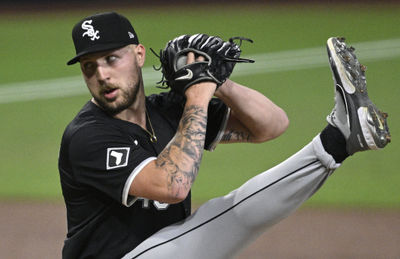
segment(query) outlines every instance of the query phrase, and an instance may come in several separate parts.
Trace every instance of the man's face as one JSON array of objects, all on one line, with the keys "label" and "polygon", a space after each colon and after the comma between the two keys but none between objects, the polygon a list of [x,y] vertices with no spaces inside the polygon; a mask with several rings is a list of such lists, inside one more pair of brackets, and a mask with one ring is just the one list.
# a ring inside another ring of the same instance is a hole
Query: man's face
[{"label": "man's face", "polygon": [[80,64],[84,79],[96,103],[106,111],[112,114],[117,114],[132,105],[135,101],[139,90],[142,85],[142,81],[141,66],[144,64],[138,64],[137,53],[135,53],[136,45],[130,45],[119,49],[85,55],[80,60]]}]

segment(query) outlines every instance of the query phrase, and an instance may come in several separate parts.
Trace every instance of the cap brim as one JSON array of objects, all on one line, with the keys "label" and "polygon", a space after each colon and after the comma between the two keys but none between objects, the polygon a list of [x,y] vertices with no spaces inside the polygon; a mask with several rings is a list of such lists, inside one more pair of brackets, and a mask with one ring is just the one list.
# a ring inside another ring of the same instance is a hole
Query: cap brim
[{"label": "cap brim", "polygon": [[88,49],[79,53],[73,58],[67,62],[67,65],[72,65],[78,62],[81,57],[88,54],[110,50],[120,48],[130,44],[132,43],[111,43],[109,44],[103,44],[95,45]]}]

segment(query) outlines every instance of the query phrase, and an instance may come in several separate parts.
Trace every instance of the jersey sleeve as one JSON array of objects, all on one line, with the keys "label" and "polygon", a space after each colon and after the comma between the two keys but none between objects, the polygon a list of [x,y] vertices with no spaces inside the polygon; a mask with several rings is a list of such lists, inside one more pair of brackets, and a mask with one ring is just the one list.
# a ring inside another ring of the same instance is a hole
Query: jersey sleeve
[{"label": "jersey sleeve", "polygon": [[73,171],[73,178],[80,184],[96,189],[102,193],[126,206],[131,206],[137,198],[129,196],[129,189],[133,180],[143,167],[156,158],[149,152],[142,148],[138,138],[133,137],[119,130],[109,126],[102,125],[95,127],[89,127],[83,128],[74,134],[69,145],[70,161]]},{"label": "jersey sleeve", "polygon": [[206,135],[205,144],[205,149],[209,151],[213,151],[216,147],[216,146],[220,141],[226,128],[226,127],[230,113],[229,107],[223,103],[220,99],[213,98],[210,102],[208,109],[208,118]]}]

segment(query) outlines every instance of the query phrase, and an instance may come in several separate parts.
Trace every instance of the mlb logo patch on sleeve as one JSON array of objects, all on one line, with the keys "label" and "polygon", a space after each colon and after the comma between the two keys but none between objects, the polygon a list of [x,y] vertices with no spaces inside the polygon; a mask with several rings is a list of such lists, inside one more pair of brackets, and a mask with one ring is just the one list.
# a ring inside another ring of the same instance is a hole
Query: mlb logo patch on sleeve
[{"label": "mlb logo patch on sleeve", "polygon": [[127,166],[130,149],[129,147],[117,147],[113,148],[107,148],[107,154],[106,169],[108,170]]}]

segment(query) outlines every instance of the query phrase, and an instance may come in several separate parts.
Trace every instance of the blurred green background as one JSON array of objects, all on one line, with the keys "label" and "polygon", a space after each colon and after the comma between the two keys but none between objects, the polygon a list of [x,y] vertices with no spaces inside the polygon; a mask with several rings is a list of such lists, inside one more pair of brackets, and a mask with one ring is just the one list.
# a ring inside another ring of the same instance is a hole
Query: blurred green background
[{"label": "blurred green background", "polygon": [[[263,57],[262,54],[275,53],[282,58],[282,50],[300,54],[303,49],[309,50],[309,58],[313,60],[319,55],[324,56],[326,63],[309,66],[304,64],[292,69],[290,65],[299,61],[293,54],[286,58],[287,64],[273,71],[257,60],[253,67],[259,70],[251,74],[251,64],[238,65],[235,69],[246,72],[231,75],[232,79],[257,90],[266,95],[286,111],[291,123],[287,132],[278,139],[262,144],[245,144],[219,145],[215,151],[206,153],[192,193],[194,202],[201,203],[213,197],[226,194],[256,174],[277,164],[304,146],[326,126],[325,118],[333,106],[333,85],[324,47],[327,39],[332,36],[346,36],[347,42],[356,48],[364,42],[376,42],[374,50],[382,50],[390,54],[368,57],[369,50],[361,51],[367,58],[363,62],[363,56],[359,54],[359,60],[368,67],[367,76],[370,95],[379,108],[389,113],[389,124],[393,141],[385,150],[360,153],[345,161],[342,167],[336,171],[319,192],[307,202],[307,206],[361,207],[374,208],[400,208],[400,176],[396,162],[400,154],[400,147],[396,139],[399,134],[400,62],[400,7],[396,5],[255,5],[247,5],[243,3],[230,6],[214,5],[162,7],[112,8],[131,19],[142,45],[157,50],[163,48],[168,40],[182,34],[206,33],[227,39],[232,36],[245,36],[254,40],[253,44],[243,43],[243,56]],[[0,125],[0,200],[62,200],[57,165],[59,143],[65,127],[89,98],[77,66],[65,66],[66,61],[74,55],[71,33],[72,26],[82,18],[97,12],[107,11],[111,8],[87,8],[79,10],[12,13],[2,12],[0,18],[0,100],[0,113],[2,119]],[[50,98],[47,93],[61,89],[59,78],[65,78],[66,85],[71,80],[81,86],[82,91]],[[154,86],[154,79],[145,79],[147,94],[159,92]],[[50,79],[54,80],[54,89],[46,88],[38,93],[34,90]],[[146,68],[159,64],[154,55],[148,50]],[[392,54],[386,45],[379,44],[383,39],[395,46]],[[31,101],[21,97],[27,96],[37,96]],[[274,68],[278,65],[272,61],[266,63]],[[11,93],[15,101],[6,101]],[[27,94],[28,88],[34,91]]]}]

